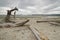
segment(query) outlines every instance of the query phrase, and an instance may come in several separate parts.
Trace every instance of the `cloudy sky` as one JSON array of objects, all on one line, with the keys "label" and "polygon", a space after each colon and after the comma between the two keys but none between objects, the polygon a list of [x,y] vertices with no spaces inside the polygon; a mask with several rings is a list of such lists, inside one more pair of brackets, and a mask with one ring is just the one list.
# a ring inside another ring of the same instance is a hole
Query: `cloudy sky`
[{"label": "cloudy sky", "polygon": [[6,14],[7,13],[6,10],[9,10],[15,7],[19,8],[19,12],[18,10],[17,14],[25,14],[23,15],[32,14],[59,14],[60,12],[60,0],[0,0],[0,14]]}]

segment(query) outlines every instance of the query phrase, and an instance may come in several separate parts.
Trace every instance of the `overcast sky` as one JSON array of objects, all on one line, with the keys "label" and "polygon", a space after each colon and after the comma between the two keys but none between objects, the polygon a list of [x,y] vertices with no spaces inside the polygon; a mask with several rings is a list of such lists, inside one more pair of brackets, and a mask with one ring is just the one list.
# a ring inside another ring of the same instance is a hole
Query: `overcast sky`
[{"label": "overcast sky", "polygon": [[60,12],[60,0],[0,0],[0,14],[5,14],[7,12],[5,11],[15,7],[19,8],[19,12],[18,10],[17,14],[25,14],[23,15],[32,14],[59,14]]}]

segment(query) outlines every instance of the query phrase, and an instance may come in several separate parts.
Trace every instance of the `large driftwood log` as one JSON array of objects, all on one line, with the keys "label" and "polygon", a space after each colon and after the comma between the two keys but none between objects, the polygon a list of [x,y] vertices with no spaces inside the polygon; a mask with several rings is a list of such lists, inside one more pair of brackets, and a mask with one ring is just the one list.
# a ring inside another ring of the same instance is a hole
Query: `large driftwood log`
[{"label": "large driftwood log", "polygon": [[0,28],[5,28],[16,27],[24,26],[28,21],[29,23],[29,20],[26,20],[26,21],[18,23],[13,23],[15,24],[11,23],[6,23],[0,24]]},{"label": "large driftwood log", "polygon": [[40,20],[42,21],[36,21],[37,23],[46,22],[55,22],[60,23],[60,21],[56,21],[48,20],[42,20],[44,21]]},{"label": "large driftwood log", "polygon": [[25,21],[21,23],[16,23],[17,26],[22,26],[26,24],[26,23],[30,21],[28,20]]},{"label": "large driftwood log", "polygon": [[42,40],[49,40],[47,36],[42,32],[39,32],[36,28],[33,28],[37,31],[38,31],[39,35],[39,36],[41,39]]},{"label": "large driftwood log", "polygon": [[29,28],[33,33],[35,36],[37,40],[41,40],[40,36],[39,38],[39,33],[31,26],[29,26]]},{"label": "large driftwood log", "polygon": [[41,32],[40,32],[36,29],[31,26],[28,28],[33,32],[37,39],[38,40],[49,40],[47,36],[46,36]]}]

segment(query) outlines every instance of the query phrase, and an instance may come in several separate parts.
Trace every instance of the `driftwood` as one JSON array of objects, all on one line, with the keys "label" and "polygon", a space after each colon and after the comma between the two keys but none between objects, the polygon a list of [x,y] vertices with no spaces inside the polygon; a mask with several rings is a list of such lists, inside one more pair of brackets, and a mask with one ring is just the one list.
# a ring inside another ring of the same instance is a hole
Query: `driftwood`
[{"label": "driftwood", "polygon": [[60,26],[60,23],[54,22],[49,22],[49,24],[57,26]]},{"label": "driftwood", "polygon": [[14,13],[14,19],[15,21],[16,10]]},{"label": "driftwood", "polygon": [[49,40],[47,36],[44,35],[44,33],[40,32],[35,28],[34,29],[39,32],[39,37],[40,35],[41,40]]},{"label": "driftwood", "polygon": [[37,39],[37,40],[41,40],[39,36],[39,34],[33,27],[29,26],[29,28],[33,33]]},{"label": "driftwood", "polygon": [[60,23],[60,21],[36,21],[37,23],[46,22],[55,22]]},{"label": "driftwood", "polygon": [[16,26],[22,26],[26,24],[26,23],[30,21],[28,20],[25,21],[21,23],[16,23]]},{"label": "driftwood", "polygon": [[47,36],[46,36],[41,32],[40,32],[36,29],[31,26],[28,28],[33,32],[37,39],[38,40],[49,40]]},{"label": "driftwood", "polygon": [[52,25],[59,26],[60,26],[60,21],[36,21],[37,23],[46,22],[47,22]]},{"label": "driftwood", "polygon": [[16,27],[24,26],[28,21],[29,23],[29,20],[26,20],[26,21],[18,23],[17,22],[15,23],[6,23],[0,24],[0,28],[5,28]]},{"label": "driftwood", "polygon": [[11,12],[16,11],[14,10],[19,10],[15,7],[14,9],[8,10],[7,11],[7,16],[5,18],[5,22],[12,22],[10,20]]}]

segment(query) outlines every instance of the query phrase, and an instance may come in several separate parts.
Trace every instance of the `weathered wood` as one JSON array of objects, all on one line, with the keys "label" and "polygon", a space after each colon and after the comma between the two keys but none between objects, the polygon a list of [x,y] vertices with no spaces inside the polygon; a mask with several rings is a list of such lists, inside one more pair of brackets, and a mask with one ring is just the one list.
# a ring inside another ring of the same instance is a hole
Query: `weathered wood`
[{"label": "weathered wood", "polygon": [[36,21],[37,23],[44,22],[55,22],[60,23],[60,21]]},{"label": "weathered wood", "polygon": [[5,26],[5,28],[16,27],[24,26],[28,21],[29,23],[29,20],[26,20],[26,21],[18,23],[6,23],[0,24],[0,28],[4,28]]},{"label": "weathered wood", "polygon": [[7,10],[7,16],[5,18],[5,22],[12,22],[10,20],[11,12],[19,9],[15,8],[17,7],[13,8],[15,9]]},{"label": "weathered wood", "polygon": [[16,10],[14,13],[14,19],[15,21]]},{"label": "weathered wood", "polygon": [[49,22],[49,24],[57,26],[60,26],[60,23],[54,22]]},{"label": "weathered wood", "polygon": [[35,36],[36,36],[37,40],[41,40],[39,36],[39,34],[33,27],[29,26],[29,29],[32,31]]},{"label": "weathered wood", "polygon": [[49,40],[47,36],[46,37],[44,33],[40,32],[35,28],[39,33],[39,35],[41,39],[42,40]]},{"label": "weathered wood", "polygon": [[41,32],[40,32],[36,29],[31,26],[29,27],[34,34],[36,36],[37,40],[49,40],[47,36],[46,36]]},{"label": "weathered wood", "polygon": [[25,21],[21,23],[16,23],[17,26],[22,26],[26,24],[26,23],[30,21],[28,20]]}]

